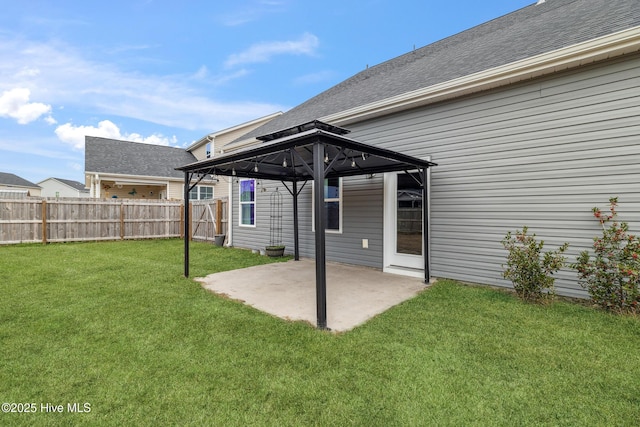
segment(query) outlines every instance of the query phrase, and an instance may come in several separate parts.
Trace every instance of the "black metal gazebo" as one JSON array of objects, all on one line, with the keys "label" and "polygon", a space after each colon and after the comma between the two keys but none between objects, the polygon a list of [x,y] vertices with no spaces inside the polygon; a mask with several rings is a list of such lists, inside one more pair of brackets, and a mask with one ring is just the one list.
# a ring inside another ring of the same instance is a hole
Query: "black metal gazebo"
[{"label": "black metal gazebo", "polygon": [[[389,172],[418,170],[422,186],[423,200],[427,201],[427,169],[435,163],[393,151],[368,145],[344,136],[350,131],[317,120],[259,137],[262,143],[241,151],[200,161],[177,168],[185,173],[184,194],[186,202],[189,197],[189,191],[207,175],[220,175],[281,181],[293,197],[294,247],[294,258],[299,260],[298,195],[308,181],[313,180],[315,201],[314,206],[317,324],[319,329],[327,329],[326,296],[325,212],[323,208],[324,180],[328,178],[375,174]],[[423,202],[424,281],[428,284],[430,277],[429,267],[427,203]],[[184,276],[189,277],[189,223],[185,220]],[[185,218],[189,216],[189,204],[185,203]]]}]

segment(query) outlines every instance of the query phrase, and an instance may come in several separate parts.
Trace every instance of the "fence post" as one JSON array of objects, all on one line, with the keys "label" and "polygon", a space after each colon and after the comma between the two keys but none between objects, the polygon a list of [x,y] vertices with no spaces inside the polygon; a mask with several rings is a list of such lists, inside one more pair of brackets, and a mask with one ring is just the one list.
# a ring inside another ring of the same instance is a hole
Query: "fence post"
[{"label": "fence post", "polygon": [[216,203],[216,217],[215,219],[216,223],[216,227],[215,229],[217,234],[224,234],[222,228],[222,212],[223,214],[222,205],[222,200],[217,198]]},{"label": "fence post", "polygon": [[125,214],[124,204],[122,201],[120,204],[120,236],[121,240],[124,240],[125,234],[125,222],[124,218]]},{"label": "fence post", "polygon": [[184,203],[180,205],[180,238],[182,239],[184,238],[184,234],[185,208]]},{"label": "fence post", "polygon": [[189,241],[192,241],[193,235],[192,225],[193,209],[193,205],[190,201],[189,203],[189,217],[187,218],[188,224],[188,232],[189,236],[188,237]]},{"label": "fence post", "polygon": [[41,206],[42,224],[42,243],[45,244],[47,243],[47,215],[46,200],[43,199],[42,202]]}]

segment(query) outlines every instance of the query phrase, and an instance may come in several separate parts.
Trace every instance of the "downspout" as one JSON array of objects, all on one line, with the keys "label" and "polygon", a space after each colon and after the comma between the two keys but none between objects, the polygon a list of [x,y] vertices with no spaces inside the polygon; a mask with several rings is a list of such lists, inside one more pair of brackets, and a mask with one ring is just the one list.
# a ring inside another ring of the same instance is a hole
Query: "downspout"
[{"label": "downspout", "polygon": [[227,225],[227,246],[232,248],[233,244],[233,229],[234,223],[232,219],[233,211],[233,202],[232,204],[233,198],[233,178],[232,176],[228,184],[228,201],[227,206],[228,204]]}]

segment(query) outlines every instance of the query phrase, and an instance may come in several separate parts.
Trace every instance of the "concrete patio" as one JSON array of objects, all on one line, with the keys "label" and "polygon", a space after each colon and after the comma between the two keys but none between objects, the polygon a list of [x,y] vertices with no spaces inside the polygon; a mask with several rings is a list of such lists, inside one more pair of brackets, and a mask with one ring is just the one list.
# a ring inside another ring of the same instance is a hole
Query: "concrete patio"
[{"label": "concrete patio", "polygon": [[[202,278],[196,278],[204,288],[217,294],[224,295],[281,318],[294,321],[305,321],[315,326],[317,321],[316,312],[315,261],[310,259],[270,264],[212,274]],[[327,326],[333,331],[347,331],[365,322],[369,319],[393,306],[413,297],[426,288],[422,279],[384,273],[379,270],[371,268],[327,262]]]}]

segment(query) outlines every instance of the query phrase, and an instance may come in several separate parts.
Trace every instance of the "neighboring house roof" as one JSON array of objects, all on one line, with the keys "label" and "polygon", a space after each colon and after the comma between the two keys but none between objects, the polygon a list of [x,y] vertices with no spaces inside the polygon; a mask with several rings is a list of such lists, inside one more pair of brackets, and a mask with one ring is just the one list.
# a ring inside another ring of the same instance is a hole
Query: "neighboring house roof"
[{"label": "neighboring house roof", "polygon": [[60,178],[51,177],[49,178],[44,180],[39,183],[40,184],[48,180],[54,180],[60,182],[60,183],[69,187],[76,191],[89,193],[89,189],[85,188],[85,185],[82,183],[77,181],[64,179]]},{"label": "neighboring house roof", "polygon": [[3,185],[19,187],[30,187],[39,189],[40,187],[36,184],[20,177],[14,174],[8,173],[0,172],[0,185]]},{"label": "neighboring house roof", "polygon": [[158,177],[177,178],[183,178],[184,174],[174,168],[197,161],[194,155],[181,148],[163,146],[104,138],[85,136],[85,173],[102,173],[126,175]]},{"label": "neighboring house roof", "polygon": [[[523,61],[595,39],[640,26],[640,7],[637,0],[545,0],[531,5],[367,69],[333,87],[247,134],[240,139],[253,138],[313,120],[319,119],[338,124],[348,123],[347,115],[337,113],[356,110],[363,106],[375,107],[377,103],[427,88],[443,87],[446,82],[457,81],[463,78]],[[583,59],[576,57],[562,67],[550,66],[545,71],[532,69],[530,63],[527,75],[520,76],[520,80],[582,64]],[[638,35],[634,33],[632,49],[637,50]],[[516,79],[505,79],[502,84],[512,83]],[[395,110],[412,107],[406,103]],[[478,84],[474,91],[485,89]],[[605,59],[610,55],[601,55],[597,59]],[[354,112],[351,121],[356,121]],[[620,50],[616,54],[629,52]],[[423,100],[421,105],[429,103]]]}]

